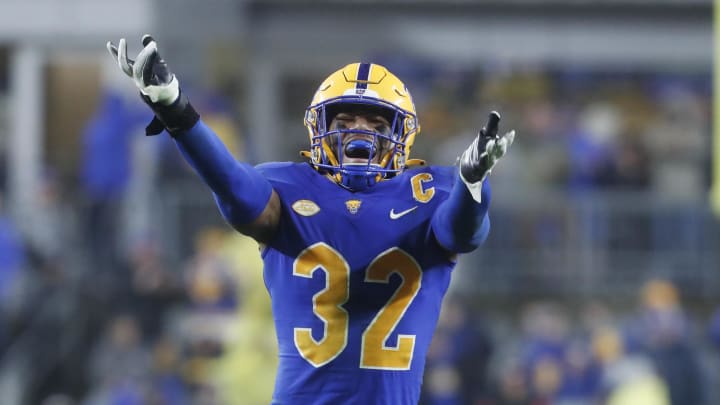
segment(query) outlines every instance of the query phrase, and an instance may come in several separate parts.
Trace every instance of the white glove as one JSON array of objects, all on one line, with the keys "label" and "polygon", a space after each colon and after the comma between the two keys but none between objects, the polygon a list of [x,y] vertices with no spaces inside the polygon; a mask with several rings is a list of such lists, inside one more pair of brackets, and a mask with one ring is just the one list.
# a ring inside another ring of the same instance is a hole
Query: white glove
[{"label": "white glove", "polygon": [[167,64],[159,55],[156,42],[151,36],[146,34],[142,39],[143,48],[134,61],[127,56],[127,44],[124,38],[120,39],[118,48],[111,41],[106,44],[108,51],[117,61],[119,67],[127,76],[131,77],[142,94],[147,98],[150,103],[158,103],[164,105],[169,105],[175,102],[180,94],[179,82],[176,77],[169,69]]},{"label": "white glove", "polygon": [[491,173],[492,169],[499,159],[506,154],[514,139],[515,131],[513,130],[498,137],[497,135],[500,116],[497,112],[493,111],[489,115],[488,122],[480,131],[478,135],[471,145],[464,151],[459,160],[459,167],[460,177],[467,187],[476,202],[481,202],[481,190],[483,180]]}]

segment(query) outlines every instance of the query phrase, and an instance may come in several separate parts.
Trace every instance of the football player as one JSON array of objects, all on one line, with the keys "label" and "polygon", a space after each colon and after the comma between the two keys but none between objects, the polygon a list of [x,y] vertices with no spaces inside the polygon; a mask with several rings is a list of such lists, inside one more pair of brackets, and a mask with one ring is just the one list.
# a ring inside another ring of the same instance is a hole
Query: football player
[{"label": "football player", "polygon": [[211,189],[221,213],[231,226],[261,243],[265,282],[271,298],[280,358],[272,404],[414,404],[418,403],[426,355],[457,254],[473,251],[484,241],[489,231],[488,209],[490,201],[489,173],[513,141],[514,131],[497,136],[499,116],[494,111],[474,142],[462,153],[457,167],[426,166],[422,160],[410,159],[411,148],[420,128],[411,96],[403,82],[381,65],[355,62],[336,71],[321,83],[303,117],[309,134],[308,163],[267,163],[255,167],[235,160],[210,128],[205,125],[182,90],[178,80],[158,53],[156,40],[147,35],[142,38],[143,48],[134,61],[128,57],[126,40],[106,45],[122,71],[132,79],[156,117],[147,128],[148,135],[168,131],[187,161]]}]

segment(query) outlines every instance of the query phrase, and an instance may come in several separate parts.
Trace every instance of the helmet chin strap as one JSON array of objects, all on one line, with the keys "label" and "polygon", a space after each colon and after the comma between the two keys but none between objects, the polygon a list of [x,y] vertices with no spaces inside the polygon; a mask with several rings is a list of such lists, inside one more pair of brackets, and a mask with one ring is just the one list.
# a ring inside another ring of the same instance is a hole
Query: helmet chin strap
[{"label": "helmet chin strap", "polygon": [[350,165],[346,166],[341,169],[342,176],[342,180],[341,182],[342,186],[352,191],[363,191],[376,184],[377,180],[377,173],[368,171],[367,165]]}]

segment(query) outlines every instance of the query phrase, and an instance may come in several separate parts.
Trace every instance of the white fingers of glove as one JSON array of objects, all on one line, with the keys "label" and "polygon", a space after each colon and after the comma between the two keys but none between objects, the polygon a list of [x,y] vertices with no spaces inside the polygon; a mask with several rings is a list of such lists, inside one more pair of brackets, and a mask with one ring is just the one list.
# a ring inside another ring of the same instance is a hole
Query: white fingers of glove
[{"label": "white fingers of glove", "polygon": [[113,43],[109,41],[106,43],[106,47],[113,58],[116,59],[118,65],[123,72],[128,76],[132,78],[133,76],[132,68],[133,62],[127,58],[127,49],[126,40],[122,37],[117,48]]},{"label": "white fingers of glove", "polygon": [[133,74],[132,76],[138,88],[142,90],[146,87],[148,87],[147,82],[150,78],[145,78],[144,75],[147,74],[152,75],[152,68],[149,64],[153,63],[153,59],[157,56],[157,42],[151,41],[139,53],[133,66]]},{"label": "white fingers of glove", "polygon": [[506,133],[496,140],[490,140],[486,146],[486,153],[490,162],[489,168],[492,168],[497,161],[504,156],[512,143],[515,135],[515,130]]},{"label": "white fingers of glove", "polygon": [[125,72],[128,76],[132,77],[133,66],[132,61],[129,60],[127,54],[127,43],[125,38],[121,38],[119,42],[118,49],[118,63],[123,72]]},{"label": "white fingers of glove", "polygon": [[509,148],[513,142],[515,135],[515,131],[513,130],[507,133],[506,133],[499,138],[495,144],[494,150],[492,152],[496,160],[504,156]]}]

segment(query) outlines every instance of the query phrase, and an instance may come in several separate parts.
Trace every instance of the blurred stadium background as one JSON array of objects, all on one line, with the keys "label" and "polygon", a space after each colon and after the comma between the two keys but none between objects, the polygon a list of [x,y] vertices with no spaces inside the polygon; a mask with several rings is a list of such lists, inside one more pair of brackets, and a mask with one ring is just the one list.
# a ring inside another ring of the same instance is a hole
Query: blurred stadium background
[{"label": "blurred stadium background", "polygon": [[255,163],[271,160],[297,160],[307,141],[302,114],[321,78],[348,62],[363,60],[384,64],[401,77],[414,95],[423,129],[412,153],[435,164],[452,164],[492,108],[503,113],[502,127],[519,131],[513,150],[493,174],[492,233],[484,248],[461,259],[428,360],[422,404],[562,404],[720,404],[720,229],[710,198],[713,176],[712,127],[713,5],[710,0],[419,0],[215,0],[196,2],[188,0],[1,0],[0,7],[0,396],[2,404],[267,404],[275,375],[275,339],[255,244],[224,226],[208,191],[182,161],[167,137],[145,138],[142,132],[151,115],[106,53],[105,41],[127,37],[133,55],[143,33],[150,32],[199,109],[238,158]]}]

